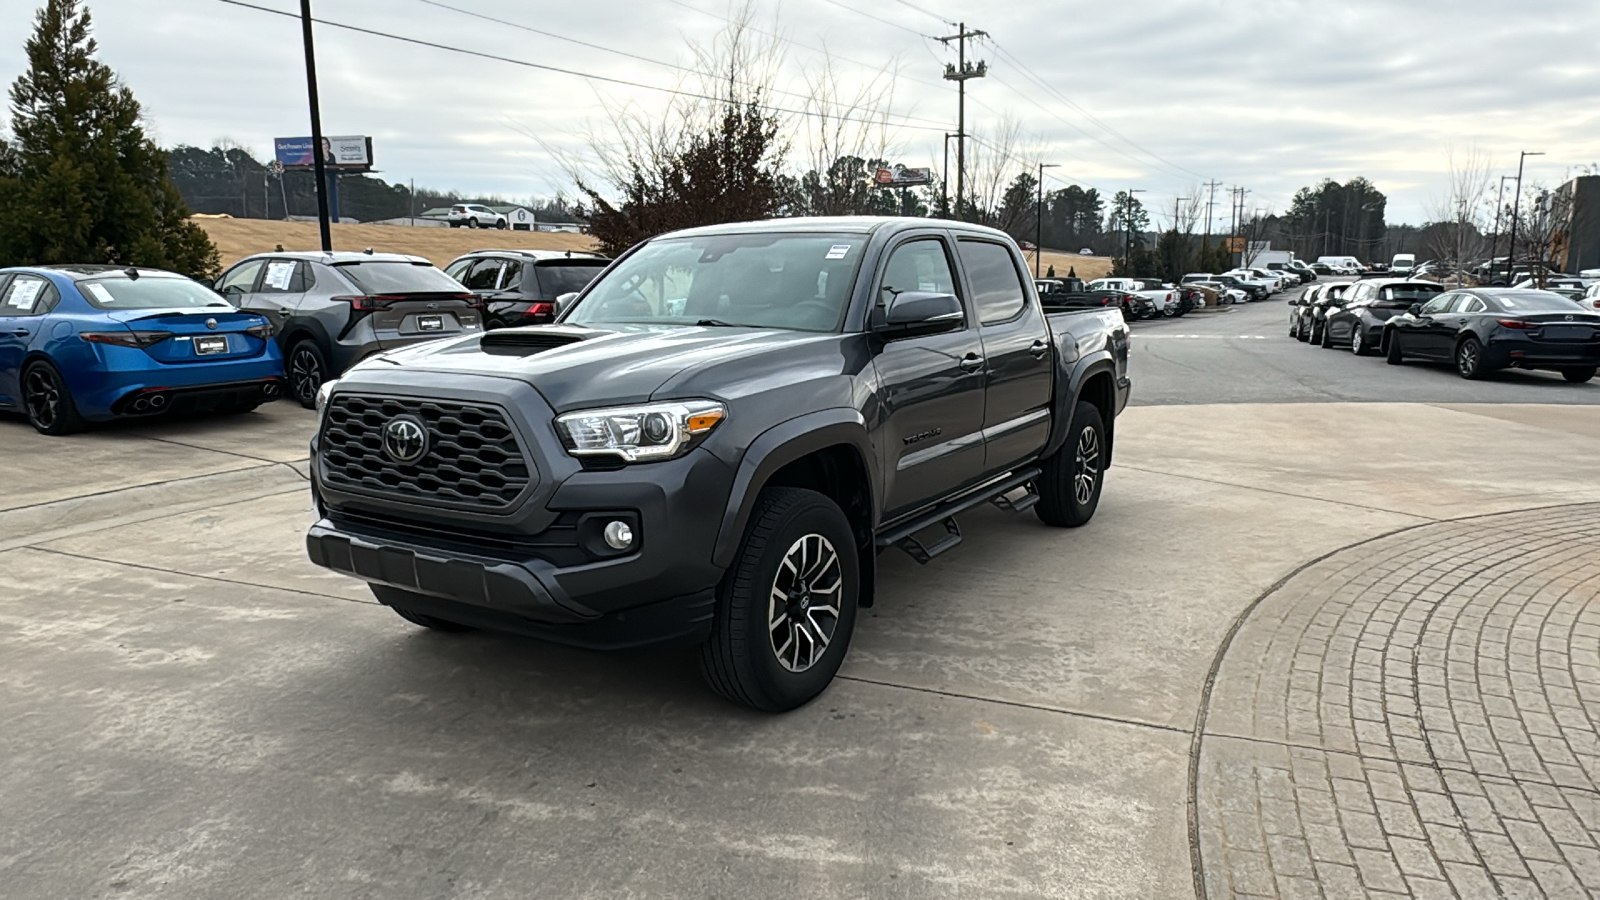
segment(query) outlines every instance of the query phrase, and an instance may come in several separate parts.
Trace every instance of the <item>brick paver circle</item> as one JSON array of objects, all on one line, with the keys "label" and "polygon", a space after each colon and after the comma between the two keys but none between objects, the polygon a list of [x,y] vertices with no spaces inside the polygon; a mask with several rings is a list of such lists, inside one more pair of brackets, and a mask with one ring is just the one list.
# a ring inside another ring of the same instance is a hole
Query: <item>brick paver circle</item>
[{"label": "brick paver circle", "polygon": [[1425,525],[1349,548],[1306,568],[1263,599],[1248,615],[1222,656],[1204,713],[1194,791],[1200,871],[1207,896],[1360,897],[1591,897],[1600,890],[1600,505],[1586,504]]}]

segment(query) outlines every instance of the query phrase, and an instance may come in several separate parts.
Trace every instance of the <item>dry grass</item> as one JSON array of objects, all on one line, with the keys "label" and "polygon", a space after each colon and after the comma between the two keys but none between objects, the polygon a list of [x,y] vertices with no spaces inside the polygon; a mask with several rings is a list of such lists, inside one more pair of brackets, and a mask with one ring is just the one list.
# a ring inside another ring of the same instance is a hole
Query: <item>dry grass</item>
[{"label": "dry grass", "polygon": [[[1110,257],[1086,256],[1046,249],[1041,252],[1039,268],[1042,277],[1053,265],[1058,277],[1064,277],[1075,270],[1076,275],[1086,281],[1109,276],[1113,267]],[[1032,264],[1032,253],[1027,253],[1028,261]]]},{"label": "dry grass", "polygon": [[[425,257],[440,268],[469,251],[493,248],[571,250],[591,251],[596,244],[590,236],[577,234],[402,226],[333,224],[332,230],[333,249],[357,251],[370,247],[375,251],[403,253]],[[224,267],[250,254],[274,251],[281,243],[283,250],[316,250],[321,246],[317,223],[251,219],[224,219],[196,218],[196,222],[204,228],[218,247]]]}]

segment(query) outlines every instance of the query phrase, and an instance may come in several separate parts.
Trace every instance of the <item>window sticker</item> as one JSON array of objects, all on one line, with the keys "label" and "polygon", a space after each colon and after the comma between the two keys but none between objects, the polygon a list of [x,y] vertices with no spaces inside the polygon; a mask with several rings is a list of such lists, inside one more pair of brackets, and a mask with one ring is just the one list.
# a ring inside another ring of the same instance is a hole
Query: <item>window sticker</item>
[{"label": "window sticker", "polygon": [[95,300],[102,304],[115,304],[115,299],[107,289],[103,285],[91,282],[80,285],[83,290],[91,294]]},{"label": "window sticker", "polygon": [[843,259],[851,249],[851,245],[847,244],[832,245],[825,258],[831,260]]},{"label": "window sticker", "polygon": [[36,299],[43,289],[45,282],[37,279],[17,280],[13,287],[8,305],[24,311],[31,311],[34,306]]},{"label": "window sticker", "polygon": [[264,282],[265,285],[279,291],[287,291],[294,274],[296,262],[269,262]]}]

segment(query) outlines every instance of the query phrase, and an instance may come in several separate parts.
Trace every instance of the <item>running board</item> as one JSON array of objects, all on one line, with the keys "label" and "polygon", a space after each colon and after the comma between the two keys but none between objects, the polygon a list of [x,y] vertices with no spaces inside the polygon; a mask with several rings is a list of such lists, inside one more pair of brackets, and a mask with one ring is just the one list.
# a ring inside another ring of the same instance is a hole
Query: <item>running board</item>
[{"label": "running board", "polygon": [[[875,546],[880,550],[893,546],[901,549],[922,565],[961,543],[960,527],[954,519],[954,515],[987,502],[994,502],[1002,507],[1017,510],[1027,509],[1038,502],[1038,495],[1029,486],[1040,474],[1039,468],[1029,468],[1003,477],[957,497],[890,529],[875,538]],[[924,543],[914,536],[923,530],[942,523],[946,535],[931,543]],[[1020,489],[1029,489],[1028,495],[1013,501],[1005,496]]]}]

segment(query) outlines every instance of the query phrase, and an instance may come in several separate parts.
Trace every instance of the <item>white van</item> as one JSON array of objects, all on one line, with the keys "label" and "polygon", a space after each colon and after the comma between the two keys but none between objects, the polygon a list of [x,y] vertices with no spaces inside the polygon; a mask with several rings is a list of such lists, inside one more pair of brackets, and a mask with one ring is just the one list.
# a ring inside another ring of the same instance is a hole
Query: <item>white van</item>
[{"label": "white van", "polygon": [[1328,266],[1336,272],[1342,274],[1358,274],[1362,268],[1360,263],[1354,256],[1320,256],[1317,262]]},{"label": "white van", "polygon": [[1394,255],[1390,265],[1390,273],[1408,275],[1413,272],[1416,266],[1416,259],[1414,254],[1405,253]]}]

